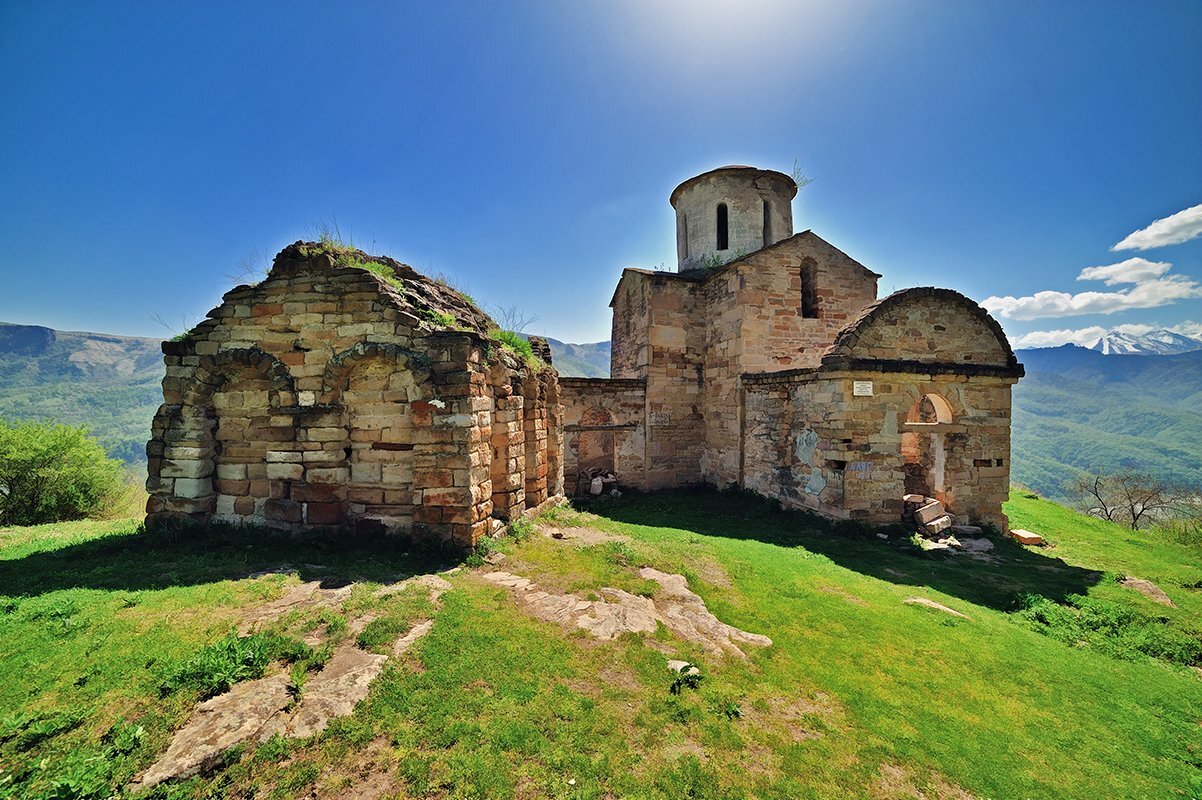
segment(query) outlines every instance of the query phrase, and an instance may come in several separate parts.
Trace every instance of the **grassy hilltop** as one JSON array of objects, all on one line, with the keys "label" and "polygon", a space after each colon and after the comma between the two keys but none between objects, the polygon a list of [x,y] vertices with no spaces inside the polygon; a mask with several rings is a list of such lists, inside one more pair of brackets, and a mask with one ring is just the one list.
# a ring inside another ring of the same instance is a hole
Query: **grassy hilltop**
[{"label": "grassy hilltop", "polygon": [[[537,532],[521,541],[500,540],[505,569],[553,590],[593,597],[603,586],[654,595],[656,586],[637,577],[639,564],[682,574],[722,622],[772,638],[772,646],[748,648],[748,658],[714,657],[663,629],[645,640],[631,633],[609,642],[528,615],[511,593],[480,578],[487,565],[457,570],[437,610],[402,593],[378,599],[370,590],[377,583],[440,566],[391,545],[292,543],[243,532],[223,540],[139,533],[136,522],[77,523],[0,531],[0,797],[101,797],[149,766],[187,716],[202,690],[183,679],[243,615],[303,580],[330,574],[358,581],[347,606],[374,616],[358,643],[369,650],[402,633],[420,615],[434,614],[430,634],[386,669],[354,712],[311,740],[275,740],[237,752],[212,774],[153,790],[154,797],[300,796],[650,798],[852,797],[999,798],[1197,797],[1202,788],[1202,624],[1202,553],[1197,549],[1076,515],[1046,501],[1016,494],[1006,508],[1014,524],[1044,532],[1051,546],[1027,550],[999,537],[989,560],[923,553],[898,529],[887,534],[826,522],[740,494],[670,492],[593,504],[590,514],[558,509],[542,521],[580,537],[562,542]],[[327,607],[283,616],[269,632],[278,641],[319,628],[345,638],[346,619]],[[703,680],[674,694],[667,657],[698,663]],[[1168,608],[1117,582],[1125,574],[1154,581],[1177,605]],[[297,575],[246,576],[283,564],[297,565]],[[912,597],[933,601],[968,617],[904,602]]]}]

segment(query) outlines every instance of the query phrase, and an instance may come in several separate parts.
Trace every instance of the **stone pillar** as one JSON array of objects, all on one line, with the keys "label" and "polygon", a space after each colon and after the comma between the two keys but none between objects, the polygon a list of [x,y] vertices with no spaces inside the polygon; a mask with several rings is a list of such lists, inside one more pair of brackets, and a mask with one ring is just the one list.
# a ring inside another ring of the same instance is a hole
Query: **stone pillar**
[{"label": "stone pillar", "polygon": [[471,547],[489,533],[492,504],[491,460],[492,400],[489,396],[487,374],[481,366],[480,350],[476,336],[460,333],[450,333],[437,337],[442,345],[431,350],[437,356],[432,367],[437,397],[427,402],[414,403],[414,472],[413,489],[415,529],[464,547]]},{"label": "stone pillar", "polygon": [[525,462],[523,412],[523,396],[515,395],[504,365],[499,365],[494,370],[494,407],[491,432],[491,469],[493,516],[506,521],[517,519],[525,508]]},{"label": "stone pillar", "polygon": [[530,372],[523,386],[529,387],[524,406],[525,453],[526,459],[525,480],[526,508],[535,508],[547,499],[547,477],[548,473],[547,452],[547,417],[545,388],[538,376]]},{"label": "stone pillar", "polygon": [[564,492],[564,431],[563,427],[564,411],[559,398],[559,390],[557,376],[548,374],[545,378],[547,405],[547,435],[548,463],[547,492],[549,497],[562,496]]}]

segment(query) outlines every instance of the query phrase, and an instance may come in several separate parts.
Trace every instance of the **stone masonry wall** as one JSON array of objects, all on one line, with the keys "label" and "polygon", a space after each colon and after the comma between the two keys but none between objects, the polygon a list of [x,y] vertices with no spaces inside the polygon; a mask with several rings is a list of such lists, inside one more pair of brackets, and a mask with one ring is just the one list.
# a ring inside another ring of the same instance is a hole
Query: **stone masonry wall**
[{"label": "stone masonry wall", "polygon": [[[703,315],[707,324],[705,356],[705,445],[701,463],[704,480],[721,487],[739,481],[741,413],[740,377],[743,373],[818,366],[823,353],[830,347],[839,331],[875,299],[877,276],[808,231],[728,266],[705,281]],[[815,282],[816,317],[802,316],[803,274]]]},{"label": "stone masonry wall", "polygon": [[950,290],[915,289],[897,293],[865,309],[855,323],[840,333],[820,369],[744,375],[744,487],[831,515],[881,522],[899,520],[907,470],[924,474],[934,494],[960,519],[1007,526],[1001,506],[1009,489],[1011,387],[1023,373],[998,324],[973,302]]},{"label": "stone masonry wall", "polygon": [[611,349],[611,365],[610,370],[612,378],[645,378],[650,356],[648,336],[650,331],[650,282],[644,279],[649,273],[644,271],[628,270],[623,273],[610,305],[612,310]]},{"label": "stone masonry wall", "polygon": [[577,483],[582,449],[607,450],[611,454],[612,466],[621,484],[641,489],[646,489],[646,381],[639,379],[605,379],[561,378],[560,391],[563,402],[564,435],[563,456],[564,490],[566,494],[575,494],[581,490]]},{"label": "stone masonry wall", "polygon": [[[310,527],[372,526],[470,546],[492,528],[494,470],[493,413],[524,407],[503,370],[499,379],[493,364],[509,359],[511,371],[522,369],[477,330],[491,322],[466,302],[396,261],[378,259],[399,278],[392,284],[342,262],[362,263],[366,254],[299,243],[284,250],[261,285],[236,287],[184,341],[165,342],[164,402],[154,420],[148,452],[148,525],[179,519],[259,524],[292,531]],[[446,329],[434,312],[452,315],[465,330]],[[522,386],[555,381],[550,369]],[[523,452],[521,481],[530,458]]]},{"label": "stone masonry wall", "polygon": [[[915,375],[900,373],[778,373],[746,377],[744,487],[796,507],[806,507],[830,516],[878,522],[900,522],[905,481],[902,435],[907,429],[943,438],[945,505],[962,521],[990,523],[1004,529],[1008,523],[1001,509],[1009,488],[1010,387],[1014,378]],[[952,409],[952,422],[920,428],[904,423],[909,409],[928,393],[944,398]],[[873,397],[854,395],[854,381],[873,380]]]},{"label": "stone masonry wall", "polygon": [[681,280],[665,273],[647,277],[650,287],[649,363],[646,369],[647,391],[647,447],[646,486],[651,489],[692,484],[701,482],[700,463],[704,439],[704,421],[703,412],[705,325],[700,323],[702,315],[700,284],[693,281]]}]

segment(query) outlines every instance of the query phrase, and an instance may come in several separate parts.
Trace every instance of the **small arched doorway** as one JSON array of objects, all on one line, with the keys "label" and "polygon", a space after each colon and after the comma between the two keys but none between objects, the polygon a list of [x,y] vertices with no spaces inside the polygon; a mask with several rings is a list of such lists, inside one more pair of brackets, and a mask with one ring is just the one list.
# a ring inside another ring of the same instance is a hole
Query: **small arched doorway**
[{"label": "small arched doorway", "polygon": [[594,472],[615,472],[615,435],[612,429],[608,430],[602,429],[613,425],[613,416],[604,409],[594,406],[585,410],[581,417],[579,424],[581,430],[578,437],[577,458],[578,471],[582,474]]},{"label": "small arched doorway", "polygon": [[934,498],[947,504],[945,432],[953,422],[952,409],[946,400],[938,394],[928,393],[921,396],[908,410],[901,438],[901,449],[904,477],[904,490],[906,494],[916,494]]}]

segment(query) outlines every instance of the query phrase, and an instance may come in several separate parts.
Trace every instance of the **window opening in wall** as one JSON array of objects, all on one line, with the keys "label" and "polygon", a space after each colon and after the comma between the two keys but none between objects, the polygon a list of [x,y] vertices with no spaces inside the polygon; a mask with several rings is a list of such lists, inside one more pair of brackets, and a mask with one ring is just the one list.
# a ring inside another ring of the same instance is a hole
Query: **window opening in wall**
[{"label": "window opening in wall", "polygon": [[819,317],[818,301],[815,283],[815,269],[813,265],[804,265],[800,267],[801,289],[801,317],[815,319]]},{"label": "window opening in wall", "polygon": [[689,256],[688,220],[686,214],[682,214],[681,221],[682,249],[683,258],[688,260]]},{"label": "window opening in wall", "polygon": [[763,231],[762,235],[763,241],[763,246],[766,247],[773,243],[772,229],[771,208],[770,204],[767,200],[763,200]]},{"label": "window opening in wall", "polygon": [[728,211],[726,203],[718,204],[716,213],[717,233],[716,249],[720,251],[727,250],[729,246],[728,231]]}]

